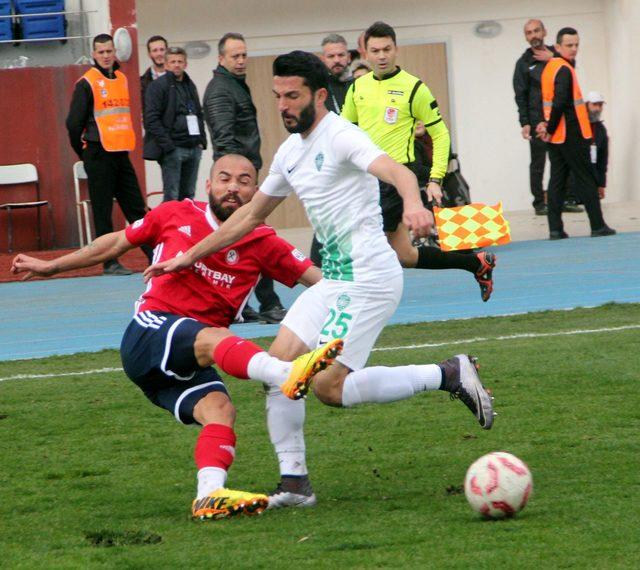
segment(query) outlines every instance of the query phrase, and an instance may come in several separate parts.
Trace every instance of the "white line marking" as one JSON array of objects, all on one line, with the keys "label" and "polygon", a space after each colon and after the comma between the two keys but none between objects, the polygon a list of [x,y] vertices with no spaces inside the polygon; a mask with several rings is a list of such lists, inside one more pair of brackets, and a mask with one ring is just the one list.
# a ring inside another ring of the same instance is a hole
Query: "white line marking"
[{"label": "white line marking", "polygon": [[116,372],[120,372],[124,370],[121,368],[103,368],[91,370],[66,373],[36,374],[22,374],[0,378],[0,382],[11,380],[35,379],[46,378],[51,378],[75,376],[80,376],[94,374],[98,374]]},{"label": "white line marking", "polygon": [[[422,348],[433,348],[471,343],[501,340],[512,340],[526,338],[543,338],[547,337],[614,332],[625,330],[640,329],[640,324],[636,325],[627,325],[616,327],[610,327],[595,329],[583,329],[545,333],[521,333],[510,335],[504,335],[492,337],[475,337],[467,339],[410,345],[400,346],[382,347],[374,348],[371,352],[377,352],[401,350],[408,350]],[[64,373],[38,374],[22,374],[6,377],[0,377],[0,382],[14,380],[52,378],[76,376],[117,372],[122,372],[123,368],[102,368],[93,370]]]},{"label": "white line marking", "polygon": [[500,340],[508,340],[524,338],[538,338],[560,336],[565,336],[606,332],[612,332],[631,329],[639,329],[640,325],[625,325],[625,326],[594,329],[563,331],[548,333],[523,333],[492,337],[477,337],[455,341],[451,341],[413,345],[373,348],[372,352],[403,350],[422,348],[429,348],[470,343]]}]

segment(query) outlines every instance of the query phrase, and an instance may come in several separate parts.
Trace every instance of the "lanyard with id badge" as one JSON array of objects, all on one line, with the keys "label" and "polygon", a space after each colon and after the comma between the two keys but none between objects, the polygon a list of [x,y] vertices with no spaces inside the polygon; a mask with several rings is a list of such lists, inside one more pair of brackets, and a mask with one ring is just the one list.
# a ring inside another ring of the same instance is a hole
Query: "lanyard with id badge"
[{"label": "lanyard with id badge", "polygon": [[[185,115],[187,124],[188,134],[191,136],[198,136],[201,134],[197,115],[195,114],[195,110],[193,102],[187,95],[185,103],[188,113]],[[179,90],[180,95],[182,98],[183,93]]]}]

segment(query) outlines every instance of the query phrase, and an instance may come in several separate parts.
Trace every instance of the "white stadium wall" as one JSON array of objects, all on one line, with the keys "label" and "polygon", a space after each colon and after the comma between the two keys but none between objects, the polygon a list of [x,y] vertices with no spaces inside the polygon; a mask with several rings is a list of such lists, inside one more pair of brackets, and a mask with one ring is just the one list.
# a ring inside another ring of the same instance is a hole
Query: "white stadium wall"
[{"label": "white stadium wall", "polygon": [[[179,3],[168,0],[137,0],[141,71],[148,63],[144,41],[153,34],[162,34],[174,44],[182,45],[188,41],[203,40],[211,45],[211,54],[204,59],[190,60],[188,71],[202,94],[216,64],[216,42],[226,31],[238,31],[246,36],[250,56],[280,53],[293,49],[319,49],[321,39],[329,32],[341,32],[354,48],[358,33],[375,20],[384,20],[396,28],[399,45],[432,42],[446,42],[447,48],[453,138],[475,200],[491,203],[502,200],[507,210],[529,209],[531,199],[528,183],[528,144],[521,139],[512,87],[512,74],[516,60],[527,46],[523,37],[522,26],[529,17],[541,17],[549,31],[548,43],[553,43],[556,31],[565,25],[577,28],[582,39],[577,67],[583,92],[593,89],[600,90],[608,101],[604,116],[613,138],[608,201],[640,200],[640,168],[632,158],[637,151],[636,135],[630,127],[637,122],[638,110],[633,95],[638,93],[638,77],[630,77],[638,62],[639,40],[632,35],[632,23],[640,23],[638,0],[566,0],[561,3],[555,1],[463,0],[454,3],[447,0],[416,1],[400,0],[390,4],[387,0],[301,2],[293,0],[281,0],[274,4],[253,0],[230,3],[205,0],[185,0]],[[501,33],[492,39],[481,39],[474,34],[474,25],[483,20],[495,20],[503,27]],[[148,191],[161,188],[159,169],[155,163],[147,163]],[[211,162],[211,154],[208,150],[201,165],[198,196],[202,196],[203,182]],[[635,58],[618,53],[620,44],[637,54]],[[265,164],[269,165],[271,157],[264,156]],[[627,76],[623,82],[618,82],[618,76]]]}]

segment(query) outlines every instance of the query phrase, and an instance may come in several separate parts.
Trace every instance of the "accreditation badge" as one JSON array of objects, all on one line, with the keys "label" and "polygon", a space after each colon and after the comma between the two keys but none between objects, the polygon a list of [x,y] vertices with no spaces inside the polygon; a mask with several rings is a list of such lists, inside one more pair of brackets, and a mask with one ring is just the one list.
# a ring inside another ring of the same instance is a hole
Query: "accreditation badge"
[{"label": "accreditation badge", "polygon": [[384,121],[389,124],[395,124],[398,119],[399,109],[392,107],[386,107],[384,114]]}]

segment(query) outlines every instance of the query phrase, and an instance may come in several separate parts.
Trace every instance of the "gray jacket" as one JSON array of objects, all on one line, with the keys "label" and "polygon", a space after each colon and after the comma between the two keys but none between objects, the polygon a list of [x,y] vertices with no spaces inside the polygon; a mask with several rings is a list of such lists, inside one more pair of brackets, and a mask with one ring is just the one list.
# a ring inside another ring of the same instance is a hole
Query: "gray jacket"
[{"label": "gray jacket", "polygon": [[257,123],[257,116],[249,88],[244,79],[231,74],[227,69],[220,65],[213,71],[213,78],[209,83],[204,93],[203,106],[205,120],[210,131],[214,160],[231,153],[239,154],[247,157],[259,171],[262,165],[260,150],[261,141]]}]

